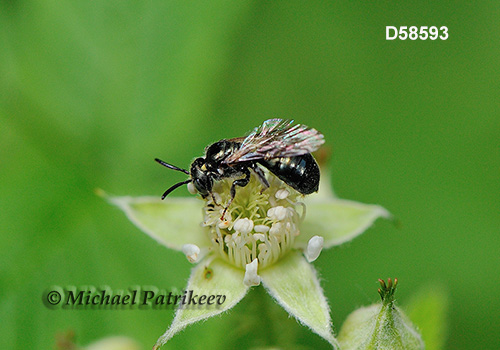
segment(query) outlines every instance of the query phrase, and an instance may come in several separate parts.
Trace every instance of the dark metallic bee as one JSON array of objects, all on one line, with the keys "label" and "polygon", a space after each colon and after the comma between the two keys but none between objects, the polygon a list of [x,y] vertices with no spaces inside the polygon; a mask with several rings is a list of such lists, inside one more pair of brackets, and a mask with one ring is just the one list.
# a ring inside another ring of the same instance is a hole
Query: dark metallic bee
[{"label": "dark metallic bee", "polygon": [[230,189],[231,198],[225,209],[229,207],[236,194],[236,186],[245,187],[250,181],[251,169],[257,175],[264,187],[269,188],[269,184],[260,165],[266,168],[284,182],[302,194],[309,194],[318,191],[320,175],[319,168],[311,153],[319,148],[324,142],[323,135],[316,130],[300,124],[292,125],[293,120],[269,119],[255,129],[245,138],[223,139],[205,148],[205,157],[196,158],[191,165],[190,172],[155,158],[157,162],[171,169],[183,172],[191,176],[188,180],[180,182],[167,189],[163,195],[162,200],[175,189],[191,182],[203,198],[212,195],[213,182],[228,178],[235,178]]}]

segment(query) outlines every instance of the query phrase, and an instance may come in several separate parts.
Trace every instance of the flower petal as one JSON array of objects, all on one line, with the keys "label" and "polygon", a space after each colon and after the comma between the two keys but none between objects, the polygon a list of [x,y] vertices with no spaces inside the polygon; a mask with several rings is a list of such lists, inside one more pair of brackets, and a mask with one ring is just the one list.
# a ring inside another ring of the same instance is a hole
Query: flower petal
[{"label": "flower petal", "polygon": [[286,257],[270,267],[259,272],[264,286],[277,302],[289,313],[296,318],[301,323],[309,327],[313,331],[328,341],[334,348],[338,348],[338,344],[332,333],[331,323],[328,304],[321,288],[314,269],[305,259],[302,255],[297,252],[292,252]]},{"label": "flower petal", "polygon": [[[203,295],[207,297],[205,301],[205,305],[199,305],[187,304],[177,309],[175,317],[171,325],[163,335],[158,340],[153,349],[156,349],[163,345],[177,333],[190,324],[206,319],[221,313],[235,306],[246,294],[249,288],[243,284],[244,271],[233,267],[221,260],[217,258],[211,261],[206,260],[193,268],[188,284],[186,288],[187,293],[191,292],[199,297]],[[211,305],[206,305],[211,295],[221,296],[215,299],[215,304]]]},{"label": "flower petal", "polygon": [[381,206],[364,204],[353,201],[332,198],[319,200],[306,201],[307,208],[307,212],[304,220],[301,225],[300,234],[296,239],[295,246],[303,249],[307,248],[309,240],[315,235],[324,237],[324,249],[344,243],[351,240],[362,233],[373,224],[376,219],[380,217],[390,218],[390,213]]},{"label": "flower petal", "polygon": [[156,197],[130,197],[109,197],[110,202],[118,206],[136,226],[160,243],[172,249],[179,250],[186,244],[194,244],[200,247],[206,247],[210,245],[208,238],[200,224],[202,204],[197,200],[193,198],[173,198],[163,201]]}]

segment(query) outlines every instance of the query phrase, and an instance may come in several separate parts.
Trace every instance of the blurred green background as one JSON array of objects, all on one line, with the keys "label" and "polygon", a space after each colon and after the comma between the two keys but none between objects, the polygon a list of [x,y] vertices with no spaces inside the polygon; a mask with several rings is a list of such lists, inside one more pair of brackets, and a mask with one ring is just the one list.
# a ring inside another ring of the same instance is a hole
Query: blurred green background
[{"label": "blurred green background", "polygon": [[[332,152],[330,165],[335,192],[342,198],[383,205],[395,215],[397,222],[380,221],[364,235],[343,246],[324,252],[315,263],[331,306],[334,326],[338,330],[346,316],[357,307],[377,301],[377,278],[398,277],[400,284],[397,296],[402,307],[418,291],[432,284],[442,287],[449,296],[447,349],[499,349],[500,271],[499,252],[500,98],[500,2],[455,3],[410,1],[394,3],[353,2],[247,1],[176,2],[172,1],[12,1],[0,2],[0,82],[1,154],[0,348],[53,349],[58,333],[73,329],[80,345],[115,333],[130,336],[149,349],[172,320],[173,311],[52,311],[42,306],[42,291],[51,285],[107,285],[120,290],[136,284],[183,289],[191,267],[183,255],[163,248],[130,224],[123,214],[94,194],[96,187],[118,195],[160,195],[167,187],[185,178],[152,162],[155,156],[186,168],[194,157],[202,154],[205,146],[224,137],[239,137],[270,117],[291,118],[322,131]],[[235,321],[248,310],[242,303],[228,315],[192,326],[172,340],[170,348],[193,349],[213,348],[224,337],[241,335],[243,347],[251,345],[252,328],[235,329]],[[385,29],[385,25],[448,26],[449,40],[385,41]],[[292,335],[298,344],[327,350],[327,343],[298,325]],[[184,188],[174,195],[188,195]]]}]

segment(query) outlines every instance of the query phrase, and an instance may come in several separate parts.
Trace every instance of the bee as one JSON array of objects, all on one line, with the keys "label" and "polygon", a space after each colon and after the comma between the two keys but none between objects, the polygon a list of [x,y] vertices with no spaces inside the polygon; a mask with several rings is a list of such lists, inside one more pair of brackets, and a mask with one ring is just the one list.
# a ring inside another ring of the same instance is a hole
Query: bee
[{"label": "bee", "polygon": [[319,167],[311,153],[319,148],[324,142],[324,136],[316,130],[300,124],[293,125],[293,120],[275,119],[269,119],[256,128],[247,137],[220,140],[206,147],[204,157],[196,158],[192,163],[189,171],[165,162],[156,157],[155,161],[168,168],[186,173],[190,178],[172,186],[163,193],[162,200],[178,187],[192,182],[198,193],[204,198],[212,196],[214,203],[218,205],[212,193],[214,181],[219,181],[226,178],[234,178],[230,190],[230,198],[221,217],[222,219],[236,194],[236,187],[244,187],[249,183],[251,176],[251,170],[255,173],[265,189],[270,186],[260,165],[267,169],[285,183],[303,195],[310,194],[318,190],[320,177]]}]

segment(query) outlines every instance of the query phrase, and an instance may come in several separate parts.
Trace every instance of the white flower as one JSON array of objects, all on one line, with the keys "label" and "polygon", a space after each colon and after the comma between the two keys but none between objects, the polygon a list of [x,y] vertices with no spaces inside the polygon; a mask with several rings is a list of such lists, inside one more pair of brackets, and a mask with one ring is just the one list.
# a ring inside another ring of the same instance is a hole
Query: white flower
[{"label": "white flower", "polygon": [[[111,202],[120,207],[134,224],[159,242],[170,248],[183,251],[188,260],[199,262],[193,269],[186,290],[195,290],[198,295],[226,295],[226,302],[219,308],[179,308],[171,325],[156,343],[155,349],[166,343],[175,334],[190,324],[219,314],[233,307],[245,296],[250,287],[262,283],[271,296],[291,315],[329,342],[335,349],[339,345],[333,335],[328,305],[313,267],[308,261],[316,260],[322,250],[351,240],[363,232],[379,217],[389,215],[385,209],[376,205],[368,205],[336,198],[332,194],[329,184],[320,183],[320,192],[305,199],[297,192],[271,174],[267,174],[270,188],[262,188],[261,182],[253,176],[248,186],[237,187],[236,196],[221,221],[221,216],[228,201],[232,179],[215,182],[212,195],[202,202],[192,198],[169,198],[165,201],[149,197],[110,197]],[[202,226],[197,219],[202,205],[204,216]],[[211,271],[209,279],[206,274],[207,268]]]}]

